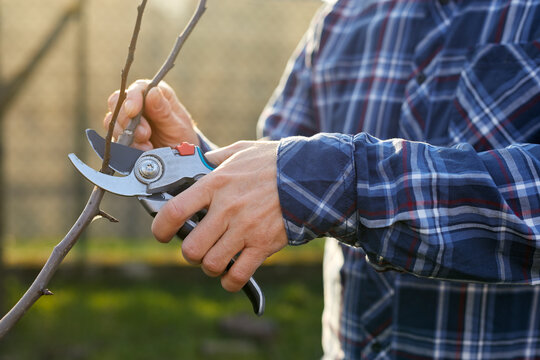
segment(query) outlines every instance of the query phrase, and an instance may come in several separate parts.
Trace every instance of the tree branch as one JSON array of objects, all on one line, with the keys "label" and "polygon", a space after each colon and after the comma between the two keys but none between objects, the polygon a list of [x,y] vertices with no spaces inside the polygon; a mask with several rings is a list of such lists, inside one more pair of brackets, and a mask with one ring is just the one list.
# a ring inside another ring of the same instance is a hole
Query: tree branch
[{"label": "tree branch", "polygon": [[[137,42],[143,15],[147,0],[142,0],[142,2],[137,9],[138,13],[136,22],[128,51],[128,55],[121,77],[121,85],[119,93],[119,97],[113,113],[113,115],[107,132],[105,150],[101,171],[104,172],[110,172],[109,166],[110,158],[110,150],[113,132],[121,107],[126,97],[127,77],[133,61]],[[126,141],[127,139],[119,143],[130,146],[133,141]]]},{"label": "tree branch", "polygon": [[[32,284],[23,296],[17,303],[0,321],[0,340],[4,337],[34,303],[43,295],[53,295],[46,287],[65,257],[75,244],[82,233],[95,217],[105,217],[112,221],[116,220],[111,216],[100,210],[100,204],[103,198],[105,190],[95,187],[83,211],[71,229],[60,243],[54,249],[46,263]],[[128,73],[134,58],[135,49],[144,10],[147,0],[143,0],[138,9],[138,14],[131,41],[125,66],[122,72],[120,94],[106,138],[107,143],[106,152],[102,165],[102,172],[113,173],[108,167],[110,159],[110,144],[112,137],[112,132],[122,104],[125,99],[125,92]],[[175,60],[179,53],[181,48],[201,16],[205,9],[206,0],[199,0],[199,5],[194,15],[187,26],[179,37],[171,53],[151,84],[157,85],[174,65]],[[125,145],[130,145],[133,137],[129,135],[118,141]],[[142,112],[137,116],[140,119]],[[145,94],[149,91],[150,85]],[[133,119],[130,124],[134,123]]]},{"label": "tree branch", "polygon": [[120,143],[127,143],[131,144],[133,140],[135,128],[137,127],[144,112],[145,108],[145,100],[148,93],[151,89],[159,84],[170,70],[174,67],[176,59],[185,42],[204,13],[206,9],[206,0],[200,0],[196,10],[185,29],[183,31],[178,37],[172,50],[167,59],[143,93],[143,104],[140,112],[133,118],[125,129],[123,133],[119,138]]}]

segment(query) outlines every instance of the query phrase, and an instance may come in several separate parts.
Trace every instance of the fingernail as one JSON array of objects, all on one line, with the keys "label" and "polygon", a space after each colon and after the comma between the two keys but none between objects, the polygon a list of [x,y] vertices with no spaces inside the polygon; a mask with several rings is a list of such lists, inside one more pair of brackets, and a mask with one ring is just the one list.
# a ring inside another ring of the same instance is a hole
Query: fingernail
[{"label": "fingernail", "polygon": [[133,101],[129,100],[126,100],[124,104],[124,109],[125,111],[128,116],[133,114],[134,109],[134,105]]}]

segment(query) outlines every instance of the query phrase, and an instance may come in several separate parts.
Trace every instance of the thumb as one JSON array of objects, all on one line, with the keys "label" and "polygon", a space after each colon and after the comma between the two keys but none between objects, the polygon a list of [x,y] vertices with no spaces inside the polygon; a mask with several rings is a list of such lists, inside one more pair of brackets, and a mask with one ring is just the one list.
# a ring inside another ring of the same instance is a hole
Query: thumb
[{"label": "thumb", "polygon": [[169,102],[159,87],[153,87],[148,93],[146,98],[145,111],[148,118],[155,122],[166,122],[173,116],[171,107]]},{"label": "thumb", "polygon": [[219,165],[235,154],[251,146],[255,142],[251,141],[240,141],[231,145],[214,150],[206,152],[205,156],[209,161],[217,166]]}]

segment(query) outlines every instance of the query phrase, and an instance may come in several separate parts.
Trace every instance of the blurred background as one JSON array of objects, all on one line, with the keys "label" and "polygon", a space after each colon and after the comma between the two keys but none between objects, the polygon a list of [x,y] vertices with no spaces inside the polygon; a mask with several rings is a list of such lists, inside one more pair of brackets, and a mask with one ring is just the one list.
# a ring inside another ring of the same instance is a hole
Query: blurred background
[{"label": "blurred background", "polygon": [[[176,244],[161,245],[150,238],[150,218],[135,200],[106,195],[101,207],[121,221],[118,225],[96,220],[70,253],[49,287],[57,296],[42,298],[0,344],[0,359],[208,359],[311,359],[320,357],[320,315],[322,310],[321,241],[287,250],[269,259],[256,275],[267,295],[267,315],[255,320],[243,294],[227,294],[216,279],[205,278],[198,269],[186,266]],[[89,196],[92,187],[76,173],[66,157],[71,151],[97,169],[99,162],[85,140],[84,129],[91,127],[103,134],[102,123],[108,96],[119,87],[139,0],[69,0],[0,0],[0,166],[4,175],[0,177],[1,204],[0,217],[0,306],[3,315],[26,290],[54,247],[74,223]],[[166,77],[205,134],[219,146],[256,137],[255,126],[260,113],[278,83],[286,63],[320,5],[320,0],[208,0],[208,9],[182,51],[173,70]],[[149,0],[129,81],[152,77],[165,60],[177,36],[193,13],[197,0]]]}]

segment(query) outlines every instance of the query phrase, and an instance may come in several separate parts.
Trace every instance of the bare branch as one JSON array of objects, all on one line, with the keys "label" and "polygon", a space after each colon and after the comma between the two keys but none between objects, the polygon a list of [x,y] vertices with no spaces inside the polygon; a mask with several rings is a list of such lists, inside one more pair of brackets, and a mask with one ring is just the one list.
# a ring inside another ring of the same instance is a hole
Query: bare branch
[{"label": "bare branch", "polygon": [[120,222],[119,221],[118,219],[102,210],[99,210],[99,214],[95,217],[98,218],[103,218],[109,220],[109,222],[116,223]]},{"label": "bare branch", "polygon": [[[60,243],[54,249],[46,263],[30,287],[17,303],[0,321],[0,340],[9,331],[41,296],[53,294],[46,287],[65,257],[75,244],[82,233],[96,216],[103,216],[112,221],[116,219],[102,211],[99,207],[105,192],[102,188],[95,187],[83,211],[71,229]],[[121,89],[120,94],[107,135],[107,148],[102,165],[102,172],[113,173],[107,166],[110,159],[110,143],[112,139],[112,132],[121,106],[125,98],[128,71],[134,58],[135,49],[143,13],[147,0],[143,0],[138,9],[138,15],[131,41],[125,67],[122,71]],[[205,9],[206,0],[200,0],[199,5],[189,24],[179,37],[172,51],[167,60],[152,82],[157,85],[174,65],[175,60],[182,46],[201,16]],[[122,144],[130,145],[134,136],[128,136],[118,142]],[[145,97],[150,88],[144,93]],[[137,116],[140,119],[142,112]],[[130,124],[134,123],[133,119]]]},{"label": "bare branch", "polygon": [[[127,79],[128,74],[134,59],[135,51],[142,20],[147,1],[148,0],[143,0],[137,9],[138,13],[136,22],[129,47],[128,54],[124,68],[122,71],[121,80],[121,85],[119,93],[119,97],[107,132],[105,151],[103,159],[101,171],[104,172],[109,172],[110,152],[110,146],[112,139],[113,131],[122,105],[126,97]],[[130,145],[132,141],[132,138],[130,142],[125,141],[119,142],[124,145]]]},{"label": "bare branch", "polygon": [[206,9],[206,0],[199,0],[199,3],[194,14],[193,15],[188,24],[183,31],[178,37],[172,50],[167,59],[143,93],[143,102],[141,110],[130,122],[119,139],[119,143],[126,143],[130,144],[133,140],[134,132],[139,123],[145,108],[145,100],[148,93],[151,89],[159,84],[170,70],[174,67],[176,59],[185,42],[204,13]]},{"label": "bare branch", "polygon": [[76,222],[64,238],[54,249],[46,263],[32,284],[26,292],[13,308],[0,320],[0,339],[15,325],[26,312],[41,296],[45,294],[47,285],[61,263],[76,242],[84,229],[89,225],[96,214],[96,208],[101,201],[104,193],[95,189],[92,193],[83,211]]}]

